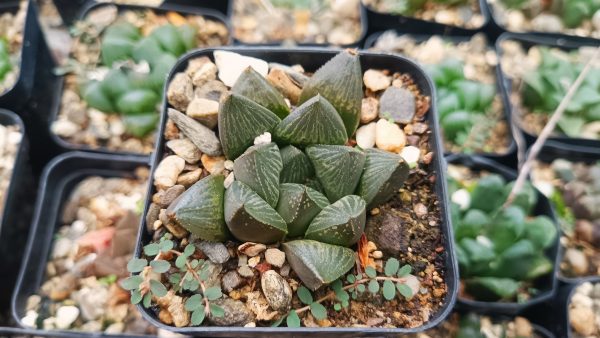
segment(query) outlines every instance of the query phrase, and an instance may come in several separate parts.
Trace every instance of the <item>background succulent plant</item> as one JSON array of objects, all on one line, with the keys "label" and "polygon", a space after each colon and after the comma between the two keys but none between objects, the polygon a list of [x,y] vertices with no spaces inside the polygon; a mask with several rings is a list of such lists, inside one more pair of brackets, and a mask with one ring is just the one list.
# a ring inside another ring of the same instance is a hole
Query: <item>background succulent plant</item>
[{"label": "background succulent plant", "polygon": [[169,206],[167,216],[203,240],[222,241],[231,234],[235,239],[267,244],[292,239],[282,245],[291,266],[306,286],[314,290],[343,276],[355,263],[354,251],[347,248],[359,241],[365,226],[367,205],[373,207],[386,202],[401,187],[408,175],[409,167],[399,154],[373,149],[366,150],[344,145],[355,130],[359,119],[362,96],[362,74],[358,54],[344,50],[316,72],[304,87],[298,107],[291,112],[279,92],[252,69],[245,70],[232,88],[232,92],[222,100],[219,110],[219,136],[225,157],[233,162],[233,173],[236,180],[224,189],[224,176],[210,175],[197,182]]},{"label": "background succulent plant", "polygon": [[[166,76],[180,55],[195,46],[197,29],[188,23],[180,26],[165,24],[157,27],[146,36],[133,24],[126,22],[119,22],[108,27],[102,34],[101,47],[101,64],[111,69],[102,80],[92,80],[84,82],[80,89],[82,96],[88,105],[105,113],[116,113],[122,115],[128,133],[141,138],[154,130],[158,119],[157,106],[160,102],[161,94]],[[147,64],[150,70],[140,71],[124,64],[131,60],[138,64]]]},{"label": "background succulent plant", "polygon": [[524,10],[525,13],[531,16],[535,16],[544,10],[554,13],[560,17],[564,25],[569,28],[574,28],[580,26],[584,21],[592,18],[596,11],[600,10],[600,1],[596,0],[558,0],[543,2],[527,0],[504,0],[503,2],[507,7],[511,8]]},{"label": "background succulent plant", "polygon": [[6,75],[12,68],[13,67],[11,63],[10,57],[10,53],[7,40],[1,39],[0,40],[0,81],[3,80]]},{"label": "background succulent plant", "polygon": [[[490,174],[479,179],[473,184],[467,184],[451,179],[449,183],[453,202],[451,211],[455,233],[456,251],[461,271],[461,278],[465,281],[466,291],[478,300],[487,301],[505,300],[512,301],[519,296],[531,296],[522,292],[524,287],[531,286],[531,282],[553,270],[553,262],[544,255],[544,250],[553,245],[557,234],[556,226],[551,219],[544,215],[530,216],[533,209],[537,202],[537,191],[528,183],[515,199],[512,205],[504,208],[503,204],[514,183],[507,183],[500,175]],[[532,287],[529,292],[536,292]]]}]

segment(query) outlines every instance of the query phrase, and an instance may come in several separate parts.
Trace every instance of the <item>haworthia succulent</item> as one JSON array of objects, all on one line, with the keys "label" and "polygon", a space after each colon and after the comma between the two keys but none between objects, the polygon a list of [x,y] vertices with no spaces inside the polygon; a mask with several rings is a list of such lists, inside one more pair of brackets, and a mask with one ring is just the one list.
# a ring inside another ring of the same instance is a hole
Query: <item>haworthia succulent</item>
[{"label": "haworthia succulent", "polygon": [[152,31],[150,35],[157,40],[163,49],[176,56],[183,54],[186,50],[185,44],[181,37],[180,33],[174,25],[170,24],[166,24],[156,28]]},{"label": "haworthia succulent", "polygon": [[363,170],[365,161],[365,154],[360,150],[348,146],[328,145],[318,145],[307,147],[306,152],[314,167],[316,175],[324,190],[326,195],[332,203],[347,195],[352,194],[355,190]]},{"label": "haworthia succulent", "polygon": [[281,172],[280,179],[280,183],[305,183],[307,179],[314,175],[314,169],[306,154],[299,149],[291,145],[280,148],[280,152],[283,164],[283,168]]},{"label": "haworthia succulent", "polygon": [[168,217],[173,220],[199,238],[210,241],[223,241],[229,238],[229,233],[224,220],[224,175],[209,175],[196,183],[189,188],[181,195],[168,207],[167,212]]},{"label": "haworthia succulent", "polygon": [[353,250],[348,248],[319,242],[311,240],[296,240],[281,244],[283,248],[290,266],[306,286],[313,291],[325,284],[331,283],[346,273],[354,266],[355,260],[355,255]]},{"label": "haworthia succulent", "polygon": [[219,135],[224,153],[228,159],[233,160],[243,153],[246,149],[252,145],[255,138],[265,132],[270,132],[281,121],[276,115],[267,109],[245,97],[235,94],[230,94],[220,103],[218,121]]},{"label": "haworthia succulent", "polygon": [[267,143],[253,146],[249,148],[240,156],[234,162],[234,171],[236,180],[240,181],[248,186],[267,202],[271,207],[276,207],[279,197],[279,181],[280,173],[283,167],[281,156],[278,148],[275,143]]},{"label": "haworthia succulent", "polygon": [[400,155],[378,149],[365,149],[366,157],[365,166],[355,194],[360,196],[366,201],[369,208],[371,208],[386,202],[401,188],[408,176],[409,172],[409,167],[406,162]]},{"label": "haworthia succulent", "polygon": [[318,213],[330,203],[325,196],[317,191],[304,185],[291,183],[285,183],[280,185],[280,192],[279,201],[276,208],[277,211],[287,223],[288,229],[288,237],[295,237],[302,236],[305,232],[309,224]]},{"label": "haworthia succulent", "polygon": [[225,221],[229,229],[235,238],[241,241],[248,241],[268,244],[282,240],[287,233],[287,226],[285,222],[277,212],[255,192],[242,182],[236,181],[225,191],[225,200],[224,207]]},{"label": "haworthia succulent", "polygon": [[311,222],[305,234],[305,238],[336,245],[349,246],[357,242],[363,233],[366,220],[366,203],[361,197],[354,195],[349,195],[342,198],[336,202],[324,208]]},{"label": "haworthia succulent", "polygon": [[361,105],[363,95],[362,88],[362,74],[359,57],[356,52],[347,50],[338,54],[317,70],[304,86],[300,96],[299,103],[305,102],[318,94],[326,98],[335,108],[343,120],[348,138],[354,133],[358,126],[360,117]]},{"label": "haworthia succulent", "polygon": [[257,103],[265,107],[274,113],[279,117],[283,119],[288,115],[290,111],[281,93],[271,86],[264,77],[251,67],[248,67],[240,76],[232,88],[232,93],[238,94],[244,96]]},{"label": "haworthia succulent", "polygon": [[275,129],[275,138],[279,141],[301,147],[316,144],[344,144],[347,139],[344,123],[332,105],[323,96],[317,95],[297,108],[280,123]]}]

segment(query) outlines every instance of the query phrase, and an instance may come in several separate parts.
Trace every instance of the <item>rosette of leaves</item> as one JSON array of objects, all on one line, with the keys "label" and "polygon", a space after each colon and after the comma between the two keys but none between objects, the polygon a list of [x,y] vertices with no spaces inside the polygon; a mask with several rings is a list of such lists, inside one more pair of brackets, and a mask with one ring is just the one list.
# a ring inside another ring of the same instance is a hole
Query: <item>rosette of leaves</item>
[{"label": "rosette of leaves", "polygon": [[600,1],[596,0],[557,0],[541,3],[542,7],[540,9],[540,3],[535,1],[527,0],[503,0],[503,3],[509,8],[522,10],[527,15],[531,17],[540,13],[540,10],[545,10],[558,15],[565,26],[569,28],[575,28],[581,26],[584,21],[591,19],[598,10],[600,10]]},{"label": "rosette of leaves", "polygon": [[[576,52],[561,55],[546,47],[540,47],[541,59],[540,65],[534,70],[524,75],[521,96],[523,103],[532,113],[549,115],[553,113],[567,92],[569,84],[573,83],[584,66],[571,60],[577,59]],[[571,137],[581,137],[582,131],[588,123],[600,120],[600,68],[596,67],[591,70],[569,103],[564,114],[558,122],[558,126],[563,133]],[[600,134],[595,137],[600,138]]]},{"label": "rosette of leaves", "polygon": [[466,79],[463,72],[463,63],[455,59],[450,59],[436,65],[432,65],[427,68],[428,72],[432,77],[435,83],[437,91],[437,104],[441,126],[443,130],[444,137],[454,144],[465,144],[470,135],[471,130],[474,125],[486,122],[488,113],[492,102],[496,94],[496,88],[492,85]]},{"label": "rosette of leaves", "polygon": [[533,287],[533,282],[538,278],[553,272],[553,261],[546,256],[544,251],[556,243],[557,229],[552,219],[544,215],[532,216],[532,211],[537,202],[538,193],[530,184],[526,184],[510,206],[502,207],[514,183],[507,184],[501,176],[492,174],[480,178],[473,186],[466,186],[456,181],[450,182],[451,190],[464,189],[470,193],[470,203],[466,209],[464,205],[462,209],[455,203],[451,205],[451,210],[455,234],[456,250],[460,268],[461,277],[465,283],[467,293],[481,301],[515,301],[520,296],[529,297],[522,291],[529,287]]},{"label": "rosette of leaves", "polygon": [[[155,130],[159,117],[157,108],[160,103],[164,82],[168,73],[180,55],[195,46],[197,28],[187,24],[179,26],[167,24],[156,27],[146,36],[142,36],[142,32],[133,24],[126,22],[118,22],[107,27],[101,36],[101,58],[99,66],[108,67],[110,70],[102,80],[89,80],[81,84],[80,91],[82,96],[89,106],[108,114],[118,114],[122,116],[127,132],[135,137],[143,137]],[[150,71],[146,72],[138,71],[132,67],[125,64],[127,62],[139,64],[146,62]]]},{"label": "rosette of leaves", "polygon": [[[233,162],[234,183],[223,189],[223,176],[208,175],[190,188],[169,206],[167,213],[170,219],[202,239],[212,241],[223,241],[231,236],[238,240],[269,244],[281,241],[291,267],[307,287],[314,290],[337,279],[351,269],[355,262],[355,252],[348,247],[354,245],[364,232],[367,203],[371,207],[387,202],[402,185],[410,170],[399,154],[373,150],[367,151],[344,145],[358,123],[362,93],[362,74],[358,55],[345,50],[323,65],[305,85],[300,105],[291,110],[282,108],[283,96],[256,72],[245,71],[233,87],[232,92],[221,101],[219,115],[219,136],[225,156]],[[254,144],[256,138],[265,133],[273,134],[273,142]],[[348,88],[338,87],[341,82]]]}]

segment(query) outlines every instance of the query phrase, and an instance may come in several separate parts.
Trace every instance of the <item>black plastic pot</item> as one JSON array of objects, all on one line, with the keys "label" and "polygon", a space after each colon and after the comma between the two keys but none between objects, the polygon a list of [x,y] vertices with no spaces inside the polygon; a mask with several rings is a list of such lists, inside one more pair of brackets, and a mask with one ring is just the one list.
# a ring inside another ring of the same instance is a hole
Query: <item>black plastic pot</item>
[{"label": "black plastic pot", "polygon": [[[104,154],[96,154],[84,152],[70,152],[57,157],[46,167],[41,178],[33,221],[26,248],[26,255],[18,275],[17,283],[12,296],[11,309],[14,321],[21,327],[25,327],[21,321],[26,311],[27,298],[31,295],[37,294],[44,281],[47,261],[51,253],[54,235],[61,225],[62,211],[66,200],[74,188],[84,179],[91,176],[114,177],[133,177],[135,169],[141,166],[148,166],[148,160],[137,156],[128,156]],[[86,335],[104,336],[96,333]],[[57,336],[64,333],[56,332]]]},{"label": "black plastic pot", "polygon": [[0,108],[0,125],[9,126],[17,126],[22,134],[22,139],[14,160],[14,166],[6,192],[4,204],[0,210],[0,258],[0,271],[4,271],[0,275],[0,289],[8,292],[0,292],[0,312],[9,308],[10,294],[7,290],[12,290],[15,284],[16,276],[20,266],[30,224],[33,205],[33,199],[35,192],[35,182],[29,162],[29,144],[24,125],[21,119],[14,113]]},{"label": "black plastic pot", "polygon": [[481,27],[474,29],[465,28],[457,26],[446,25],[433,21],[423,20],[408,16],[379,12],[361,2],[361,5],[365,8],[369,25],[369,32],[392,29],[401,28],[403,32],[408,33],[434,35],[459,35],[468,36],[484,29],[490,20],[488,12],[484,10],[485,0],[478,0],[481,13],[484,17],[484,21]]},{"label": "black plastic pot", "polygon": [[557,298],[557,311],[561,314],[560,319],[557,331],[558,336],[563,337],[574,337],[573,331],[570,324],[569,306],[573,295],[578,287],[582,284],[586,282],[590,282],[593,284],[600,283],[600,277],[590,277],[581,279],[578,283],[573,284],[569,284],[562,286],[558,293]]},{"label": "black plastic pot", "polygon": [[[37,54],[39,41],[44,39],[43,38],[39,23],[37,19],[38,13],[37,7],[33,1],[28,1],[27,10],[23,32],[23,40],[21,48],[21,52],[18,78],[13,87],[0,94],[0,107],[11,109],[15,111],[20,111],[32,95],[32,90],[36,76],[36,64],[38,56]],[[0,3],[0,13],[9,12],[16,13],[19,8],[19,1],[8,1]]]},{"label": "black plastic pot", "polygon": [[[359,8],[360,13],[361,29],[361,33],[358,39],[354,42],[350,44],[339,46],[346,48],[357,48],[361,46],[364,39],[367,35],[370,28],[368,22],[368,16],[364,6],[361,5]],[[234,41],[235,45],[238,45],[251,47],[270,46],[274,47],[282,45],[283,41],[266,41],[263,43],[249,43],[238,39],[234,36]],[[234,2],[237,0],[228,0],[229,4],[227,12],[227,17],[231,23],[232,31],[233,33],[235,29],[233,22],[234,12]],[[327,43],[296,43],[298,46],[307,47],[325,47],[330,45]]]},{"label": "black plastic pot", "polygon": [[[596,151],[594,152],[585,152],[568,150],[568,148],[554,142],[549,142],[544,145],[537,157],[538,161],[549,164],[556,159],[564,159],[573,162],[581,162],[592,165],[596,163],[600,160],[600,153]],[[556,269],[556,277],[562,282],[568,284],[576,284],[588,279],[598,277],[596,276],[568,277],[562,275],[560,269]],[[559,262],[561,262],[564,255],[564,249],[562,245],[559,246]]]},{"label": "black plastic pot", "polygon": [[[533,328],[534,334],[541,338],[556,338],[552,331],[548,329],[544,326],[537,322],[529,316],[524,317],[529,320]],[[507,316],[501,315],[493,315],[493,313],[490,317],[494,323],[506,321],[510,321],[514,320],[514,317]],[[473,313],[478,314],[478,313],[474,311],[456,310],[455,313],[457,313],[461,316],[465,315],[469,313]]]},{"label": "black plastic pot", "polygon": [[[259,327],[255,328],[233,327],[184,327],[178,328],[163,324],[151,310],[138,306],[145,319],[158,327],[183,334],[196,335],[208,335],[216,337],[236,337],[274,334],[278,336],[299,336],[311,334],[326,335],[335,335],[341,337],[396,335],[423,331],[435,326],[447,317],[454,305],[458,288],[458,270],[453,248],[453,236],[448,205],[448,197],[442,156],[435,156],[429,168],[437,173],[435,191],[439,198],[441,214],[443,221],[442,227],[445,257],[445,279],[448,291],[444,304],[438,313],[434,314],[427,324],[418,328],[383,329],[379,328],[287,328]],[[167,83],[178,73],[184,71],[191,59],[206,56],[213,59],[213,50],[227,50],[272,62],[290,65],[301,64],[307,72],[313,72],[339,52],[338,50],[309,48],[291,49],[264,47],[246,48],[242,47],[194,50],[182,57],[171,71]],[[365,52],[359,52],[363,70],[374,67],[410,74],[424,95],[435,96],[435,90],[430,79],[416,63],[402,57]],[[152,172],[149,184],[149,190],[145,203],[144,214],[146,214],[151,203],[154,190],[153,173],[164,155],[164,132],[167,120],[167,102],[163,99],[163,108],[158,142],[152,160]],[[431,129],[432,152],[442,154],[441,145],[435,107],[435,103],[432,103],[427,120]],[[141,223],[135,257],[140,257],[143,246],[151,241],[152,235],[148,232],[144,219]]]},{"label": "black plastic pot", "polygon": [[[552,48],[559,48],[568,51],[577,49],[583,46],[590,46],[594,47],[600,45],[597,41],[595,42],[572,39],[566,39],[563,37],[557,37],[528,34],[505,33],[500,36],[496,43],[496,47],[499,58],[501,59],[503,52],[501,46],[502,41],[512,40],[519,43],[527,50],[534,46],[546,46]],[[548,142],[552,142],[556,147],[560,147],[566,151],[571,151],[587,153],[595,153],[600,154],[600,140],[587,139],[581,138],[573,138],[563,135],[559,136],[552,136],[548,138]],[[498,75],[501,80],[503,86],[502,90],[505,104],[516,115],[515,109],[510,100],[513,84],[512,80],[506,76],[502,69],[501,63],[498,64]],[[519,123],[516,123],[521,133],[523,134],[528,147],[537,139],[537,135],[532,134],[524,129]],[[514,115],[513,118],[518,118]]]},{"label": "black plastic pot", "polygon": [[[517,146],[511,132],[509,133],[510,143],[506,152],[502,153],[477,153],[477,155],[497,161],[500,161],[506,163],[511,167],[516,166],[517,160],[516,156],[517,150]],[[382,31],[370,35],[366,40],[364,45],[364,49],[368,49],[374,47],[379,37],[386,31]],[[471,36],[442,36],[444,40],[454,44],[470,41]],[[510,106],[505,104],[504,100],[502,100],[504,116],[510,129],[511,121]],[[413,38],[418,43],[424,42],[435,35],[406,34]],[[501,99],[503,98],[502,93],[502,85],[500,79],[496,71],[496,81],[497,95],[500,95]],[[398,36],[405,34],[404,30],[396,29],[395,31]],[[495,51],[495,46],[491,45],[489,46]],[[451,153],[446,153],[446,155],[451,155]]]},{"label": "black plastic pot", "polygon": [[[229,24],[226,18],[216,10],[172,4],[164,4],[158,7],[130,5],[123,5],[108,3],[98,3],[94,1],[89,1],[84,10],[82,11],[78,20],[84,20],[89,12],[104,6],[117,6],[119,12],[130,10],[136,10],[141,11],[149,9],[161,14],[165,14],[171,11],[177,12],[183,15],[200,15],[212,20],[220,22],[227,26],[231,32]],[[48,123],[46,127],[50,134],[51,139],[58,147],[60,152],[71,151],[79,151],[81,150],[99,153],[105,153],[127,155],[134,155],[147,157],[147,155],[122,151],[111,151],[104,147],[94,148],[85,145],[75,144],[68,141],[53,133],[50,129],[52,122],[58,118],[64,85],[64,77],[54,77],[52,93],[48,94],[52,96],[52,99]],[[228,43],[231,43],[231,33]]]},{"label": "black plastic pot", "polygon": [[66,26],[71,26],[76,19],[78,15],[82,8],[84,8],[88,0],[53,0],[53,2],[60,15],[63,22]]},{"label": "black plastic pot", "polygon": [[598,44],[600,40],[597,38],[582,36],[575,35],[555,32],[556,33],[544,32],[532,31],[514,32],[507,29],[507,27],[497,21],[494,14],[494,9],[487,0],[483,0],[481,3],[482,9],[485,8],[485,10],[489,19],[489,28],[490,32],[498,33],[499,34],[505,32],[520,34],[528,34],[535,35],[543,37],[548,37],[556,39],[567,39],[571,40]]},{"label": "black plastic pot", "polygon": [[[229,3],[233,0],[196,0],[197,5],[203,8],[208,8],[217,10],[224,15],[228,15],[228,11]],[[167,4],[172,5],[170,4],[181,5],[187,5],[189,6],[192,1],[188,0],[165,0],[162,4]]]},{"label": "black plastic pot", "polygon": [[[523,314],[526,310],[530,309],[534,306],[551,300],[555,295],[558,284],[555,273],[559,268],[558,249],[559,251],[559,237],[558,235],[552,247],[546,250],[546,256],[550,258],[554,263],[554,272],[537,279],[534,284],[540,292],[529,300],[521,303],[513,302],[490,302],[471,300],[459,297],[457,304],[458,308],[485,314],[502,314],[512,316]],[[507,180],[515,180],[517,176],[517,172],[502,164],[479,156],[457,155],[453,155],[446,158],[447,163],[461,165],[465,166],[476,172],[483,170],[499,174]],[[533,211],[533,215],[545,215],[551,218],[560,233],[551,204],[545,196],[538,191],[538,201]]]}]

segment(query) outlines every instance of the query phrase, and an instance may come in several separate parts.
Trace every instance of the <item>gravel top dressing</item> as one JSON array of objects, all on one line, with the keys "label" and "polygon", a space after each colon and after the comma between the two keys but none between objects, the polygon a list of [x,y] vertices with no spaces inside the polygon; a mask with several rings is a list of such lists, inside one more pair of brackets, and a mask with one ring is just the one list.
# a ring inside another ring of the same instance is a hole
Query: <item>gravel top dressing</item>
[{"label": "gravel top dressing", "polygon": [[234,37],[244,43],[260,43],[283,42],[288,44],[303,43],[310,43],[340,45],[348,45],[358,42],[362,33],[360,0],[303,0],[299,1],[285,0],[262,1],[258,0],[233,0],[233,12],[231,18],[234,30]]},{"label": "gravel top dressing", "polygon": [[501,154],[506,152],[510,144],[510,131],[505,118],[501,97],[496,90],[496,67],[498,60],[495,52],[488,44],[483,34],[474,35],[471,39],[456,43],[444,40],[443,37],[435,36],[421,42],[408,35],[399,36],[393,31],[388,31],[379,36],[372,49],[376,51],[399,53],[415,60],[424,66],[436,83],[438,108],[444,141],[445,150],[454,153],[490,153]]},{"label": "gravel top dressing", "polygon": [[66,73],[58,116],[51,126],[53,132],[70,143],[91,147],[131,153],[150,153],[154,143],[156,126],[159,119],[158,108],[166,75],[180,55],[193,48],[223,45],[228,43],[228,29],[223,23],[198,15],[189,15],[172,12],[161,13],[148,9],[118,11],[116,6],[102,6],[90,12],[85,19],[76,23],[72,30],[74,36],[70,58],[58,72]]},{"label": "gravel top dressing", "polygon": [[432,338],[445,337],[460,338],[464,337],[473,338],[546,338],[537,331],[530,321],[523,317],[517,317],[510,319],[503,318],[499,319],[486,316],[480,316],[476,314],[463,314],[453,313],[449,318],[436,328],[424,332],[421,338]]},{"label": "gravel top dressing", "polygon": [[17,13],[12,13],[8,12],[0,13],[0,95],[13,87],[18,80],[19,74],[24,28],[28,1],[21,1]]},{"label": "gravel top dressing", "polygon": [[396,15],[401,15],[452,26],[457,26],[470,29],[477,29],[484,25],[484,18],[481,12],[478,0],[427,0],[407,1],[385,0],[362,0],[365,5],[378,12]]},{"label": "gravel top dressing", "polygon": [[600,335],[600,283],[596,282],[585,282],[577,287],[571,297],[568,309],[569,320],[571,327],[572,337],[576,338],[591,337],[596,337]]},{"label": "gravel top dressing", "polygon": [[[122,284],[132,290],[132,300],[149,308],[162,323],[179,327],[203,325],[224,326],[271,326],[415,328],[423,325],[441,309],[447,294],[440,202],[433,189],[437,175],[428,168],[434,154],[430,143],[433,136],[425,118],[431,99],[422,95],[410,76],[381,69],[361,70],[358,53],[344,50],[311,75],[297,65],[284,66],[226,51],[215,51],[214,62],[207,57],[191,59],[185,72],[175,75],[168,88],[168,119],[165,130],[165,154],[153,174],[155,191],[146,216],[146,226],[153,234],[151,243],[143,243],[143,258],[130,261],[130,271],[139,273]],[[327,133],[319,129],[320,124],[328,124]],[[344,88],[329,86],[343,82]]]},{"label": "gravel top dressing", "polygon": [[8,188],[10,184],[14,166],[20,143],[23,136],[18,126],[12,125],[4,126],[6,125],[0,125],[0,215],[2,215],[7,196]]},{"label": "gravel top dressing", "polygon": [[28,298],[26,312],[22,322],[28,326],[45,330],[70,330],[116,334],[156,334],[156,329],[144,320],[129,300],[129,293],[118,285],[117,281],[128,276],[127,263],[133,253],[140,216],[139,206],[145,195],[148,172],[147,168],[140,168],[136,171],[137,179],[89,177],[80,182],[70,194],[63,208],[61,224],[54,236],[52,251],[46,266],[46,276],[38,294],[32,295]]}]

